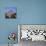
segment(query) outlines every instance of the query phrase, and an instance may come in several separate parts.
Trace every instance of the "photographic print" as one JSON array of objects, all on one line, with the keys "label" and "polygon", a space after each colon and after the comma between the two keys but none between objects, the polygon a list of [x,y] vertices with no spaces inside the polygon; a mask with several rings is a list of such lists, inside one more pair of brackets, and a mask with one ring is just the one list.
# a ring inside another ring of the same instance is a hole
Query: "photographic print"
[{"label": "photographic print", "polygon": [[20,29],[20,37],[21,41],[23,39],[34,41],[46,41],[46,25],[28,25],[24,24],[26,25],[19,25]]},{"label": "photographic print", "polygon": [[5,18],[8,19],[16,19],[16,7],[6,7],[5,10]]}]

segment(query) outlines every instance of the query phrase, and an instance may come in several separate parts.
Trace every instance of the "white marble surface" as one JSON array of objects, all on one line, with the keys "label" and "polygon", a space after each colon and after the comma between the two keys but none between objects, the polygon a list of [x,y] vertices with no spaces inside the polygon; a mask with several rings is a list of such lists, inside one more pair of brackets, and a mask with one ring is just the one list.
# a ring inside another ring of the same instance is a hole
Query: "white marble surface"
[{"label": "white marble surface", "polygon": [[18,46],[18,44],[13,44],[13,46]]}]

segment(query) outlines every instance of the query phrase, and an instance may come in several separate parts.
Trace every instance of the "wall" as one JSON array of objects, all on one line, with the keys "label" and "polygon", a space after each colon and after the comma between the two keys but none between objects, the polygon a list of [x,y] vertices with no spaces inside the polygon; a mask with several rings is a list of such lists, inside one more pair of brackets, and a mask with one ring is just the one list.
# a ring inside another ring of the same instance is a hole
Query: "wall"
[{"label": "wall", "polygon": [[[17,24],[46,24],[46,0],[0,0],[0,44],[3,43],[8,43],[8,41],[7,37],[10,31],[11,32],[12,31],[13,33],[13,31],[17,32],[18,31],[17,28]],[[13,6],[14,8],[14,5],[17,9],[17,18],[15,19],[5,19],[4,16],[4,11],[5,7],[10,7]]]}]

